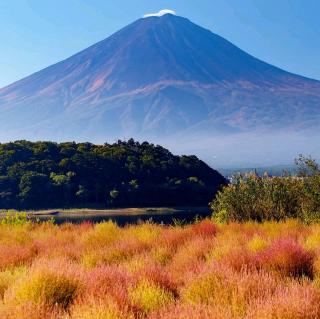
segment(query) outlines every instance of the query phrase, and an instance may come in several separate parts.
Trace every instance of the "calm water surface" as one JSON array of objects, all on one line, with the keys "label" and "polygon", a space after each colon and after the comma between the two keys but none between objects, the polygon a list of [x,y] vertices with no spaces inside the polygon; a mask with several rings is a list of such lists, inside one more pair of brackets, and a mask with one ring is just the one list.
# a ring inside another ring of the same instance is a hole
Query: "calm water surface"
[{"label": "calm water surface", "polygon": [[100,215],[97,213],[91,215],[89,214],[80,215],[82,214],[69,214],[58,212],[52,215],[39,215],[35,217],[41,221],[45,221],[49,220],[53,218],[56,224],[71,223],[78,223],[87,222],[98,223],[111,220],[111,221],[115,222],[120,226],[124,226],[128,224],[136,224],[140,222],[152,220],[155,223],[169,225],[174,224],[178,220],[182,222],[187,223],[193,222],[197,218],[202,218],[210,216],[211,214],[210,210],[193,210],[187,209],[189,210],[169,211],[163,211],[160,213],[155,213],[147,211],[141,214],[132,215],[124,214],[123,215],[119,214],[102,214]]}]

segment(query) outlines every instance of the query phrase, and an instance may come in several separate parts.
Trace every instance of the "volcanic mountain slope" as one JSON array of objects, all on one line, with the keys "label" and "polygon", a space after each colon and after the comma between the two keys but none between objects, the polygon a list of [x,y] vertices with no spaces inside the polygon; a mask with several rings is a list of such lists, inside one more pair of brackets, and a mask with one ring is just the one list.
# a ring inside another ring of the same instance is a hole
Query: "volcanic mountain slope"
[{"label": "volcanic mountain slope", "polygon": [[320,82],[289,73],[261,61],[244,52],[226,40],[182,17],[168,14],[161,17],[150,17],[138,20],[104,40],[61,62],[51,66],[0,90],[0,136],[2,140],[23,138],[40,139],[110,140],[124,137],[147,138],[159,138],[174,134],[191,135],[196,133],[217,134],[290,129],[295,131],[309,129],[319,124],[320,116]]}]

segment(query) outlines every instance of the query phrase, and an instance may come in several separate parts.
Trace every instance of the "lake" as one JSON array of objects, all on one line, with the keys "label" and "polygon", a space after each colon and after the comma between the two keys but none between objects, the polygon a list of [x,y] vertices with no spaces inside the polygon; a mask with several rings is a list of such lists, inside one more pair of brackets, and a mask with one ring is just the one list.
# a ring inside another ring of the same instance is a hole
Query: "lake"
[{"label": "lake", "polygon": [[211,215],[211,211],[206,207],[189,207],[187,208],[132,208],[120,209],[98,210],[93,210],[87,209],[83,210],[79,209],[75,210],[55,210],[36,212],[30,213],[31,219],[37,219],[41,221],[47,221],[53,218],[56,224],[71,223],[78,223],[87,222],[98,223],[111,220],[120,226],[124,226],[128,224],[136,224],[140,222],[151,221],[159,224],[172,225],[178,220],[184,223],[191,223],[198,217],[203,218]]}]

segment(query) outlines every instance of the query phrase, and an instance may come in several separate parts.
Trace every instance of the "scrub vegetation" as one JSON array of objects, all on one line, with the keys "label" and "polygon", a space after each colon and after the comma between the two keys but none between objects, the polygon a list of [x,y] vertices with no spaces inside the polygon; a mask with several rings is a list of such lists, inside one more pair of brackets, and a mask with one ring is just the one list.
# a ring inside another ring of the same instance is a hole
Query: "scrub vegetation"
[{"label": "scrub vegetation", "polygon": [[284,220],[288,218],[297,218],[305,223],[320,222],[320,166],[315,160],[309,157],[300,156],[296,161],[298,174],[293,176],[284,172],[283,176],[274,177],[270,176],[266,173],[261,176],[253,172],[248,174],[238,174],[233,177],[230,184],[226,185],[217,195],[210,205],[213,211],[215,220],[219,222],[240,221],[256,221],[260,222],[268,220]]},{"label": "scrub vegetation", "polygon": [[239,223],[217,224],[210,220],[202,220],[190,225],[178,226],[165,226],[149,223],[120,227],[110,221],[98,224],[85,223],[77,225],[67,224],[58,226],[53,223],[33,223],[23,218],[5,218],[0,226],[0,319],[43,319],[91,319],[182,318],[274,318],[307,319],[320,318],[320,224],[306,225],[296,220]]}]

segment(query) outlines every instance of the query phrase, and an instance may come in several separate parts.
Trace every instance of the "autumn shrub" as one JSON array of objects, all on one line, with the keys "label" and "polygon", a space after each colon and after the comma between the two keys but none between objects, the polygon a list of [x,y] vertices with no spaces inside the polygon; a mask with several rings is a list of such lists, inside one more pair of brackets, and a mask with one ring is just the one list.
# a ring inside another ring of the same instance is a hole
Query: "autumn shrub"
[{"label": "autumn shrub", "polygon": [[119,263],[128,260],[134,256],[145,251],[147,249],[152,247],[134,236],[130,236],[120,233],[115,237],[115,241],[114,243],[94,245],[94,248],[90,244],[86,244],[87,247],[84,252],[81,258],[82,264],[89,268],[92,267]]},{"label": "autumn shrub", "polygon": [[320,224],[315,224],[317,225],[312,225],[312,227],[310,227],[310,232],[306,237],[304,242],[304,246],[308,249],[320,250]]},{"label": "autumn shrub", "polygon": [[140,281],[146,280],[170,292],[175,296],[177,296],[177,286],[176,281],[171,271],[158,265],[146,265],[148,266],[141,269],[140,270],[140,271],[135,274],[135,278],[136,278]]},{"label": "autumn shrub", "polygon": [[211,237],[215,236],[218,230],[217,226],[211,221],[210,221],[207,219],[205,219],[192,225],[191,228],[195,235],[203,237]]},{"label": "autumn shrub", "polygon": [[132,304],[140,308],[142,312],[147,314],[160,308],[165,307],[169,305],[174,302],[174,297],[172,293],[156,284],[146,280],[140,282],[135,286],[129,288],[129,296]]},{"label": "autumn shrub", "polygon": [[121,267],[115,265],[111,266],[106,266],[98,267],[91,269],[87,271],[84,277],[84,286],[86,287],[82,294],[80,299],[85,303],[87,299],[94,300],[104,300],[113,301],[114,304],[117,304],[120,309],[124,309],[128,306],[129,302],[127,287],[133,285],[137,282],[130,273]]},{"label": "autumn shrub", "polygon": [[284,238],[290,238],[295,241],[299,242],[310,235],[311,229],[308,225],[304,224],[300,219],[287,219],[279,222],[275,221],[271,221],[263,222],[259,228],[263,233],[269,240],[274,239],[274,240]]},{"label": "autumn shrub", "polygon": [[148,222],[144,223],[143,223],[133,226],[127,227],[126,231],[124,235],[124,236],[128,236],[131,240],[134,238],[142,244],[148,245],[149,244],[153,244],[159,237],[161,231],[160,227],[152,223]]},{"label": "autumn shrub", "polygon": [[243,229],[239,229],[238,225],[234,224],[230,224],[221,231],[216,237],[213,242],[212,248],[210,250],[206,255],[206,259],[209,261],[221,261],[225,260],[238,252],[243,255],[246,253],[248,240],[249,240],[246,235],[246,232],[243,232]]},{"label": "autumn shrub", "polygon": [[212,248],[214,244],[211,238],[196,237],[192,240],[185,242],[176,252],[167,268],[172,276],[173,280],[177,283],[183,283],[190,276],[198,272],[201,267],[206,263],[206,257]]},{"label": "autumn shrub", "polygon": [[215,307],[210,306],[201,304],[202,305],[196,304],[197,305],[191,304],[176,304],[178,305],[171,306],[161,311],[155,311],[148,316],[149,319],[184,319],[188,318],[197,319],[228,319],[233,318],[232,313],[228,308],[224,307],[215,306]]},{"label": "autumn shrub", "polygon": [[260,299],[255,303],[253,303],[247,314],[247,319],[309,319],[320,318],[320,293],[307,284],[290,283],[287,285],[279,286],[275,293],[270,296],[266,299]]},{"label": "autumn shrub", "polygon": [[8,267],[12,267],[21,266],[32,261],[32,259],[36,256],[37,252],[37,247],[34,245],[28,245],[28,246],[15,243],[9,243],[11,244],[4,245],[0,245],[0,269],[4,269]]},{"label": "autumn shrub", "polygon": [[273,294],[277,287],[279,281],[270,274],[263,272],[243,270],[239,272],[220,264],[214,264],[207,268],[187,284],[182,290],[182,300],[193,305],[208,305],[212,307],[223,308],[229,309],[230,317],[244,316],[247,312],[252,302],[260,298],[264,298]]},{"label": "autumn shrub", "polygon": [[6,291],[10,286],[14,284],[17,279],[26,272],[26,267],[17,267],[15,268],[9,268],[5,270],[0,272],[0,299],[2,299],[3,298]]},{"label": "autumn shrub", "polygon": [[81,240],[87,245],[90,246],[99,247],[110,244],[115,239],[116,239],[120,232],[121,231],[116,224],[111,221],[97,224],[93,227],[89,227],[89,230]]},{"label": "autumn shrub", "polygon": [[269,244],[267,240],[266,239],[256,235],[255,237],[254,235],[248,243],[248,247],[249,251],[250,251],[254,253],[258,252],[267,248]]},{"label": "autumn shrub", "polygon": [[155,245],[156,246],[152,248],[151,252],[151,256],[154,261],[159,264],[163,266],[164,266],[170,262],[173,256],[173,253],[172,248],[167,245],[159,245],[161,246]]},{"label": "autumn shrub", "polygon": [[64,319],[66,314],[61,309],[49,307],[45,305],[36,304],[30,303],[26,303],[24,304],[0,305],[0,318],[3,319],[18,319],[16,318],[23,319]]},{"label": "autumn shrub", "polygon": [[14,301],[18,304],[25,304],[29,303],[37,305],[42,305],[50,307],[60,307],[63,309],[67,309],[74,299],[78,292],[80,285],[77,279],[63,274],[58,274],[49,270],[47,271],[41,271],[29,274],[28,274],[14,287],[13,294]]},{"label": "autumn shrub", "polygon": [[119,309],[116,304],[109,300],[89,299],[84,302],[78,303],[73,306],[70,312],[70,319],[135,319],[134,314],[128,310]]},{"label": "autumn shrub", "polygon": [[314,253],[305,249],[298,243],[291,239],[284,239],[275,240],[270,246],[263,250],[259,252],[257,256],[260,267],[266,270],[271,271],[277,272],[281,275],[298,277],[305,276],[312,278],[314,273]]}]

